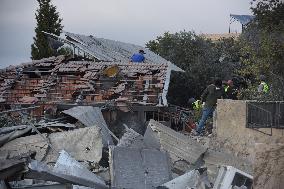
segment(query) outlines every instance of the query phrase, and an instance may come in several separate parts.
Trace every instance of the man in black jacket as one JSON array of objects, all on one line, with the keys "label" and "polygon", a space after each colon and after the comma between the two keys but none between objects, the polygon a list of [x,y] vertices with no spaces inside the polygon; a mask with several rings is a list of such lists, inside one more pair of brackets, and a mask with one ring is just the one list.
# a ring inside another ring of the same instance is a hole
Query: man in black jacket
[{"label": "man in black jacket", "polygon": [[228,99],[237,100],[238,90],[234,84],[235,83],[231,80],[229,80],[228,79],[227,84],[224,89],[225,89],[225,93],[226,99]]},{"label": "man in black jacket", "polygon": [[217,99],[223,98],[225,94],[224,88],[222,86],[222,80],[218,79],[216,79],[214,83],[208,86],[207,87],[203,92],[201,96],[201,101],[204,102],[205,102],[205,104],[202,111],[202,116],[200,120],[196,132],[197,130],[197,135],[200,135],[208,118],[213,116],[213,113],[216,107],[217,103]]}]

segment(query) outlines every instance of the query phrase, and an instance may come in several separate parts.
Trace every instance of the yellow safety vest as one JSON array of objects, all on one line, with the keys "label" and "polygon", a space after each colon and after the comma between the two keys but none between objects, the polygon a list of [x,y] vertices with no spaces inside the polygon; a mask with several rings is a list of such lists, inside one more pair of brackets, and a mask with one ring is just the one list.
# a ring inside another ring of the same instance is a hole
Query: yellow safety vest
[{"label": "yellow safety vest", "polygon": [[193,109],[195,110],[199,110],[201,108],[201,104],[200,100],[195,100],[197,101],[193,102]]},{"label": "yellow safety vest", "polygon": [[264,93],[268,93],[269,92],[269,88],[268,84],[263,81],[261,83],[263,86],[263,91]]},{"label": "yellow safety vest", "polygon": [[225,92],[227,92],[229,88],[229,86],[225,86],[224,88]]}]

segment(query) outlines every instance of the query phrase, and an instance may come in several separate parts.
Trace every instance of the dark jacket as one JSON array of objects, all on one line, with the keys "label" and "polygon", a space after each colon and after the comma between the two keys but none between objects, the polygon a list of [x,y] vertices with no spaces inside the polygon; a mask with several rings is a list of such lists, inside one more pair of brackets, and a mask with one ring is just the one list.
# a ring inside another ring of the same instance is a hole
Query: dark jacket
[{"label": "dark jacket", "polygon": [[238,92],[237,88],[233,86],[230,86],[226,89],[228,90],[224,93],[226,94],[225,97],[226,99],[230,99],[237,100],[237,96]]},{"label": "dark jacket", "polygon": [[205,102],[205,108],[211,108],[216,106],[217,104],[217,99],[220,99],[224,97],[225,92],[223,87],[219,88],[221,89],[216,89],[216,86],[213,84],[211,84],[204,90],[201,96],[201,101],[204,102]]}]

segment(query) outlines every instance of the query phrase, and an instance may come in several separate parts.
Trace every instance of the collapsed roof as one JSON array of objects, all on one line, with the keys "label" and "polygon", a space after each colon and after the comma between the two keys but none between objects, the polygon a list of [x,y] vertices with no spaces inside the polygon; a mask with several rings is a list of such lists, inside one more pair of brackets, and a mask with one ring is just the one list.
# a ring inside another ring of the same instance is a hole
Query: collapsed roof
[{"label": "collapsed roof", "polygon": [[[51,33],[43,32],[47,35],[54,38],[59,41],[71,45],[75,48],[77,48],[81,51],[99,61],[112,62],[129,62],[130,58],[133,54],[139,52],[137,51],[142,50],[146,53],[145,56],[145,63],[165,63],[170,62],[158,55],[148,49],[141,46],[108,39],[93,37],[95,36],[89,35],[89,36],[67,32],[63,32],[61,36],[57,36]],[[183,70],[173,65],[175,67],[175,71],[181,71]]]},{"label": "collapsed roof", "polygon": [[[34,61],[16,66],[11,66],[1,70],[0,85],[0,102],[5,103],[11,103],[32,101],[35,102],[39,101],[53,103],[77,103],[82,102],[86,104],[103,103],[112,100],[149,105],[168,106],[166,97],[170,81],[170,77],[171,71],[183,71],[183,70],[156,54],[145,48],[135,45],[106,39],[98,38],[65,32],[66,39],[61,37],[46,33],[46,34],[64,42],[76,48],[94,58],[95,61],[75,61],[65,56],[52,57]],[[129,61],[130,56],[142,48],[146,53],[146,59],[144,63],[133,63]]]}]

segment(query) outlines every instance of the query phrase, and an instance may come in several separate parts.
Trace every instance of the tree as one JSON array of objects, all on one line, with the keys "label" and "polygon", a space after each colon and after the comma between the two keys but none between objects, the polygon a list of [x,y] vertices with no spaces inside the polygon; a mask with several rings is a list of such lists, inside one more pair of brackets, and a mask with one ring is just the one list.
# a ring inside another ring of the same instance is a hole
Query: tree
[{"label": "tree", "polygon": [[168,32],[164,33],[163,36],[159,36],[156,40],[152,40],[147,43],[146,47],[168,60],[172,62],[184,70],[185,70],[185,73],[173,73],[171,77],[171,83],[168,94],[168,99],[170,103],[178,105],[185,106],[190,97],[200,98],[201,93],[206,87],[209,84],[217,77],[224,79],[229,79],[233,74],[235,67],[239,60],[238,56],[234,55],[239,52],[239,48],[236,44],[235,40],[231,39],[223,39],[215,43],[198,36],[193,32],[182,31],[182,32],[172,34]]},{"label": "tree", "polygon": [[[258,76],[262,75],[266,76],[270,85],[270,96],[264,96],[270,100],[283,100],[284,92],[284,19],[284,3],[279,0],[268,0],[256,1],[254,0],[252,8],[251,8],[256,18],[248,26],[241,36],[240,41],[242,45],[241,53],[242,67],[240,73],[251,80],[254,85],[253,88],[256,88]],[[255,96],[252,90],[250,95],[248,94],[249,98],[255,97]]]},{"label": "tree", "polygon": [[63,27],[61,24],[62,20],[59,16],[59,14],[56,10],[56,6],[55,6],[51,4],[51,0],[37,0],[39,4],[39,8],[37,9],[37,13],[35,14],[37,23],[37,25],[35,29],[36,36],[33,38],[34,42],[31,46],[31,53],[32,59],[39,59],[52,56],[57,54],[56,50],[51,48],[47,37],[42,31],[55,34],[56,35],[60,35],[61,31],[62,31]]}]

